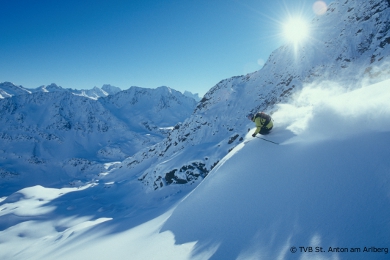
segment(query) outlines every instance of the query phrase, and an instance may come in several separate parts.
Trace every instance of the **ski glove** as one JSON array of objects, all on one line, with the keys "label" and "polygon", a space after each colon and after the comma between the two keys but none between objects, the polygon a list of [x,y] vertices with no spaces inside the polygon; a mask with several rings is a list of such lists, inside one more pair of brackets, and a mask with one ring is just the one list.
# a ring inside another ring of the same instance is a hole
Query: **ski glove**
[{"label": "ski glove", "polygon": [[252,133],[252,137],[256,137],[256,136],[255,132],[253,135]]}]

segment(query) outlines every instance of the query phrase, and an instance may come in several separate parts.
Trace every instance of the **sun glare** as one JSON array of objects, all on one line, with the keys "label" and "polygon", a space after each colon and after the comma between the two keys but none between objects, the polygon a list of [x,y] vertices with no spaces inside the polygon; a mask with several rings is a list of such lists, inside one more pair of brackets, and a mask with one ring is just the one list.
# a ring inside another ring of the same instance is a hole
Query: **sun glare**
[{"label": "sun glare", "polygon": [[288,22],[284,24],[283,33],[284,37],[289,41],[295,43],[293,44],[297,44],[304,40],[304,39],[308,37],[309,32],[309,28],[307,23],[301,18],[291,18]]}]

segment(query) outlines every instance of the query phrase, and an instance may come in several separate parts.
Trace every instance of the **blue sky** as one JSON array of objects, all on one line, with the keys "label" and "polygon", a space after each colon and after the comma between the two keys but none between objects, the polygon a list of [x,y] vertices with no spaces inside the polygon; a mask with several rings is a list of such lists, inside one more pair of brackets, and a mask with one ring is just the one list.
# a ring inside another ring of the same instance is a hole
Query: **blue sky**
[{"label": "blue sky", "polygon": [[55,83],[65,88],[89,89],[95,86],[100,87],[104,84],[109,84],[125,89],[134,86],[154,88],[164,85],[182,91],[187,90],[203,95],[213,86],[223,79],[256,71],[274,50],[284,44],[281,23],[285,22],[289,15],[303,15],[310,21],[314,16],[312,9],[315,0],[287,0],[283,1],[243,0],[104,0],[0,0],[0,82],[8,81],[29,88]]}]

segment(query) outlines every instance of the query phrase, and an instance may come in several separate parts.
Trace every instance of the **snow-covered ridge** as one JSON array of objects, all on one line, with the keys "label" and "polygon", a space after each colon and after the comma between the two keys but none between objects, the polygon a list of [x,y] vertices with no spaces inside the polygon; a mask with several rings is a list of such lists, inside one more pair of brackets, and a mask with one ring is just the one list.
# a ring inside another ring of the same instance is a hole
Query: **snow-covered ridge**
[{"label": "snow-covered ridge", "polygon": [[200,98],[198,93],[196,93],[194,94],[188,91],[184,91],[183,95],[190,97],[196,100],[197,102],[201,100],[201,98]]},{"label": "snow-covered ridge", "polygon": [[[67,91],[72,93],[75,95],[81,96],[97,100],[97,99],[102,97],[106,97],[110,95],[114,95],[122,91],[122,89],[118,87],[113,86],[109,84],[105,84],[100,88],[95,86],[91,89],[79,89],[63,88],[53,83],[49,85],[44,85],[34,89],[29,89],[19,85],[19,86],[14,84],[10,82],[4,82],[0,84],[0,99],[10,97],[17,95],[30,94],[38,92],[44,92]],[[200,99],[198,94],[193,94],[188,91],[184,91],[183,95],[192,99],[194,99],[197,103]],[[159,88],[165,88],[170,89],[170,88],[163,86]],[[140,88],[138,87],[130,87],[133,88]]]},{"label": "snow-covered ridge", "polygon": [[[125,167],[117,168],[120,164],[107,163],[99,176],[88,183],[76,182],[77,187],[55,188],[36,186],[24,188],[0,198],[0,259],[32,259],[127,259],[130,254],[132,259],[292,259],[338,259],[343,260],[388,259],[390,239],[390,201],[389,196],[390,180],[388,155],[390,151],[390,79],[379,83],[350,91],[341,86],[325,83],[314,86],[307,86],[288,103],[276,105],[279,109],[273,115],[281,125],[267,137],[279,141],[281,146],[253,138],[249,132],[243,139],[214,169],[203,182],[189,193],[192,187],[175,185],[145,195],[137,180],[127,175]],[[73,164],[84,166],[81,161],[72,161]],[[337,130],[329,123],[330,119],[337,125]]]},{"label": "snow-covered ridge", "polygon": [[[18,95],[0,100],[0,170],[1,174],[0,183],[17,182],[24,178],[19,184],[34,182],[34,178],[25,178],[26,174],[47,174],[54,171],[52,178],[47,178],[48,182],[38,184],[53,183],[54,179],[65,181],[74,178],[90,178],[87,174],[98,174],[104,162],[122,160],[144,148],[155,144],[163,139],[170,130],[167,130],[191,115],[196,105],[195,100],[184,96],[180,92],[163,87],[156,89],[145,89],[133,87],[128,90],[96,99],[73,93],[52,85],[44,90],[23,95]],[[54,181],[60,185],[64,183]]]},{"label": "snow-covered ridge", "polygon": [[65,91],[70,92],[76,95],[87,97],[93,99],[97,99],[101,97],[106,97],[106,96],[115,94],[123,90],[119,88],[108,84],[102,86],[102,88],[95,87],[92,89],[84,90],[72,89],[68,88],[66,89],[53,83],[49,85],[44,85],[34,89],[29,89],[22,86],[18,86],[10,82],[4,82],[0,84],[0,92],[1,98],[11,97],[17,95],[30,94],[38,92],[45,92],[45,93],[58,91],[63,92]]},{"label": "snow-covered ridge", "polygon": [[[37,147],[26,165],[22,149],[11,154],[13,160],[7,160],[8,148],[0,144],[0,165],[19,165],[34,174],[46,168],[51,170],[38,178],[39,184],[14,191],[15,179],[21,182],[29,178],[11,170],[0,170],[0,177],[11,181],[0,183],[0,259],[128,259],[217,259],[337,259],[344,260],[389,259],[390,231],[390,160],[390,116],[389,37],[389,1],[349,1],[331,3],[327,14],[313,23],[320,23],[325,29],[316,31],[317,45],[308,43],[296,55],[288,45],[274,52],[263,70],[247,75],[223,80],[207,93],[192,115],[176,126],[163,142],[146,148],[122,162],[95,163],[85,159],[73,158],[60,165],[50,165],[42,159],[41,141],[34,142]],[[1,100],[1,126],[34,120],[21,112],[27,108],[42,126],[48,125],[41,115],[50,112],[59,122],[83,120],[77,133],[73,127],[55,131],[59,134],[68,133],[80,144],[83,138],[80,134],[92,129],[87,135],[98,142],[105,141],[98,125],[109,116],[102,109],[110,106],[112,119],[123,123],[130,119],[118,119],[131,111],[125,104],[142,107],[142,100],[160,100],[141,89],[128,90],[129,97],[117,96],[96,101],[71,94],[56,93],[23,95],[24,100],[34,98],[34,102],[17,102],[22,96]],[[267,138],[282,143],[277,145],[252,137],[245,129],[254,127],[243,115],[262,108],[272,112],[276,127]],[[59,111],[56,104],[72,104],[81,109],[89,108],[97,113],[95,121],[84,115],[72,115],[75,110]],[[63,177],[58,186],[53,185],[65,167],[73,179],[65,189],[63,184],[70,179]],[[31,137],[23,132],[14,147],[22,146]],[[172,97],[162,99],[159,108],[169,109]],[[150,190],[158,189],[146,194],[139,180]],[[59,142],[52,134],[43,137]],[[50,100],[46,110],[39,106]],[[343,29],[348,38],[339,38]],[[366,39],[372,39],[372,44],[367,44]],[[43,142],[42,148],[51,147]],[[358,37],[353,33],[362,30]],[[162,94],[170,89],[160,89]],[[65,152],[57,148],[56,153]],[[321,40],[330,42],[322,45]]]},{"label": "snow-covered ridge", "polygon": [[8,82],[4,82],[0,84],[0,98],[5,98],[10,97],[16,95],[31,94],[31,91],[29,91],[21,86],[14,85],[13,83]]},{"label": "snow-covered ridge", "polygon": [[58,91],[63,92],[65,91],[70,92],[76,95],[87,97],[93,99],[97,99],[101,97],[105,97],[109,95],[113,95],[123,90],[117,87],[107,84],[103,85],[101,88],[95,87],[91,89],[78,89],[64,88],[54,83],[47,85],[43,85],[39,87],[32,89],[26,88],[20,85],[16,85],[10,82],[4,82],[0,84],[0,94],[3,94],[3,98],[10,97],[17,95],[30,94],[38,92],[45,92],[45,93]]},{"label": "snow-covered ridge", "polygon": [[[390,206],[389,192],[390,186],[390,162],[386,157],[390,150],[387,144],[390,140],[390,79],[376,84],[350,91],[336,85],[321,85],[306,87],[287,104],[278,104],[279,110],[273,114],[281,126],[267,137],[283,143],[277,145],[246,135],[243,142],[224,158],[202,183],[178,205],[165,223],[160,233],[173,232],[174,243],[183,247],[196,241],[192,249],[190,259],[374,259],[385,259],[389,258]],[[171,249],[172,255],[179,252]],[[314,100],[310,105],[306,99]]]},{"label": "snow-covered ridge", "polygon": [[[173,183],[193,183],[203,179],[214,166],[232,149],[241,142],[251,124],[245,117],[246,113],[264,110],[273,113],[275,104],[289,100],[292,95],[307,85],[315,85],[325,81],[333,81],[347,89],[353,89],[388,78],[390,73],[390,2],[375,0],[362,2],[358,1],[341,0],[331,3],[325,15],[315,18],[311,24],[312,37],[295,51],[294,46],[286,45],[274,51],[262,69],[256,72],[223,80],[206,93],[192,116],[176,127],[164,141],[141,151],[123,162],[131,174],[143,173],[138,178],[151,190],[158,189]],[[275,122],[276,128],[279,122]]]}]

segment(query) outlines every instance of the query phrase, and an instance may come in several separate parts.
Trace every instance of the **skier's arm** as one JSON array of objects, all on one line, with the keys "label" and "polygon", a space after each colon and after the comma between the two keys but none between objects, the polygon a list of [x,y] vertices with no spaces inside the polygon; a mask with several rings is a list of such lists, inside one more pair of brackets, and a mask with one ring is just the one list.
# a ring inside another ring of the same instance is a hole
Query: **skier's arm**
[{"label": "skier's arm", "polygon": [[253,136],[257,135],[260,131],[263,125],[260,118],[257,118],[255,119],[256,129],[252,136]]},{"label": "skier's arm", "polygon": [[261,128],[262,127],[257,127],[254,133],[252,134],[255,135],[256,135],[260,132]]}]

